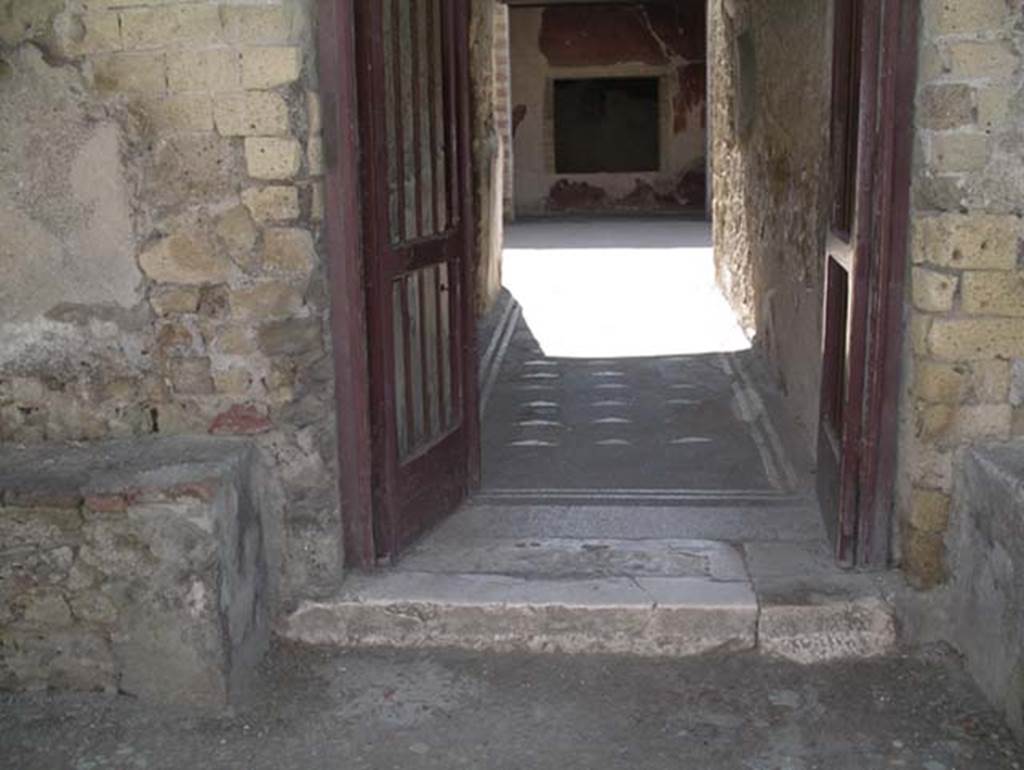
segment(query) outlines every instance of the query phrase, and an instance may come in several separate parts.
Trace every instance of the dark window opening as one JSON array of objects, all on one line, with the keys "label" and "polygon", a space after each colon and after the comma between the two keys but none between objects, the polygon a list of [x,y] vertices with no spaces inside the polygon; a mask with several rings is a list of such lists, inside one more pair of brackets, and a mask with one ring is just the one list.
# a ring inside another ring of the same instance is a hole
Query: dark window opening
[{"label": "dark window opening", "polygon": [[657,78],[602,78],[590,79],[556,80],[554,86],[555,164],[557,173],[612,173],[657,171],[659,167],[659,82]]}]

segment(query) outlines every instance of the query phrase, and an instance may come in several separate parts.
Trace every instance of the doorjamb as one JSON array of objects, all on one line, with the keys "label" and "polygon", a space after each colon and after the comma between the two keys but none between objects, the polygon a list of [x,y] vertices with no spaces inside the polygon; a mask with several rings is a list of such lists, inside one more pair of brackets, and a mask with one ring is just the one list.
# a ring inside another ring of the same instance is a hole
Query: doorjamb
[{"label": "doorjamb", "polygon": [[886,0],[880,34],[881,44],[879,67],[879,120],[876,142],[873,224],[869,260],[872,269],[867,323],[866,384],[864,395],[864,421],[858,477],[854,482],[861,492],[858,502],[857,563],[863,566],[885,567],[889,564],[895,496],[898,419],[903,333],[903,316],[910,223],[913,128],[913,117],[917,72],[919,3]]},{"label": "doorjamb", "polygon": [[327,258],[331,314],[330,328],[336,392],[335,404],[343,553],[345,568],[373,566],[375,559],[373,528],[372,459],[367,316],[362,231],[359,132],[355,82],[355,59],[354,0],[318,0],[318,57],[323,139],[325,151],[324,244]]},{"label": "doorjamb", "polygon": [[895,492],[899,398],[903,333],[903,312],[909,233],[913,107],[916,84],[918,3],[899,0],[866,0],[861,53],[861,109],[858,137],[855,249],[849,347],[849,378],[839,485],[839,532],[837,543],[839,560],[857,567],[886,568],[890,561]]}]

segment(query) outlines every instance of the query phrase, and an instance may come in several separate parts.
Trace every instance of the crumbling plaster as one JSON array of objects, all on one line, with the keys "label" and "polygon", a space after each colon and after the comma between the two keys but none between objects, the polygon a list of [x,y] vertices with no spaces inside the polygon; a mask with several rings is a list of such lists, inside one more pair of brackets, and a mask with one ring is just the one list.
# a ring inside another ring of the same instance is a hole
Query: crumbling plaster
[{"label": "crumbling plaster", "polygon": [[[818,414],[823,266],[828,207],[829,96],[831,92],[831,5],[817,0],[712,0],[710,7],[711,108],[715,259],[720,283],[741,320],[767,358],[806,446],[814,451]],[[737,41],[744,34],[753,42],[752,70],[741,74]],[[741,104],[741,78],[753,78],[752,104]]]},{"label": "crumbling plaster", "polygon": [[313,38],[314,0],[149,3],[144,0],[10,0],[0,5],[0,305],[0,442],[31,443],[182,434],[250,435],[263,450],[285,489],[287,593],[326,588],[340,575],[341,557],[331,348],[327,334],[328,299],[326,265],[320,244],[322,148]]}]

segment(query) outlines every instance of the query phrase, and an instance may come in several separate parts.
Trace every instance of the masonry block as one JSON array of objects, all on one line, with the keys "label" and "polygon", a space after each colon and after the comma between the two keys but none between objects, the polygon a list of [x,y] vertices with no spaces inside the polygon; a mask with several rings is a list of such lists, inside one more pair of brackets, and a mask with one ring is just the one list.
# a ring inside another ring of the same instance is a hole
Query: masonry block
[{"label": "masonry block", "polygon": [[314,91],[308,91],[306,95],[307,112],[308,130],[310,135],[316,135],[321,133],[322,129],[322,109],[319,94]]},{"label": "masonry block", "polygon": [[919,217],[914,224],[913,259],[915,263],[926,263],[942,267],[987,270],[1009,270],[1016,267],[1021,233],[1020,219],[1013,215],[971,213],[967,214],[946,214],[929,217]]},{"label": "masonry block", "polygon": [[173,286],[155,287],[150,293],[149,298],[150,304],[158,315],[163,316],[182,313],[195,313],[199,303],[199,289],[195,287]]},{"label": "masonry block", "polygon": [[[210,705],[224,704],[243,693],[269,643],[270,623],[278,586],[280,496],[251,445],[243,441],[195,438],[164,438],[74,446],[0,449],[0,543],[0,687],[17,690],[38,688],[119,691],[150,701]],[[11,505],[20,493],[36,490],[64,493],[63,507]]]},{"label": "masonry block", "polygon": [[212,49],[200,51],[189,51],[171,52],[167,54],[167,69],[169,89],[174,92],[186,91],[211,92],[224,92],[237,91],[241,85],[241,65],[239,55],[236,51],[228,49]]},{"label": "masonry block", "polygon": [[217,5],[200,3],[143,8],[130,8],[121,11],[120,16],[123,43],[126,49],[183,46],[198,47],[223,42],[223,32]]},{"label": "masonry block", "polygon": [[293,316],[301,310],[303,303],[302,294],[286,281],[264,281],[251,286],[233,290],[230,294],[230,302],[233,316],[238,320],[269,319]]},{"label": "masonry block", "polygon": [[989,85],[978,88],[977,93],[977,122],[980,129],[987,131],[991,131],[1007,127],[1010,119],[1010,106],[1015,94],[1015,88],[1007,85]]},{"label": "masonry block", "polygon": [[291,179],[298,173],[301,163],[301,147],[294,138],[247,137],[245,141],[245,157],[250,176],[259,179]]},{"label": "masonry block", "polygon": [[928,334],[928,344],[932,353],[940,359],[956,361],[990,360],[994,358],[1024,358],[1024,320],[1017,318],[957,318],[953,319],[934,319]]},{"label": "masonry block", "polygon": [[308,174],[312,176],[318,176],[324,174],[324,159],[323,142],[320,137],[310,137],[308,141],[307,152],[307,166]]},{"label": "masonry block", "polygon": [[959,279],[957,275],[919,267],[914,267],[912,275],[912,293],[914,305],[920,310],[931,312],[946,312],[952,309],[954,297],[956,293]]},{"label": "masonry block", "polygon": [[218,252],[210,238],[203,232],[196,230],[178,232],[161,239],[141,254],[139,260],[140,266],[149,278],[160,283],[188,284],[222,283],[232,276],[233,270],[230,260]]},{"label": "masonry block", "polygon": [[268,228],[264,233],[263,241],[262,262],[263,268],[271,272],[290,273],[310,275],[316,261],[316,253],[312,235],[308,230],[300,228]]},{"label": "masonry block", "polygon": [[299,216],[298,191],[294,186],[275,185],[257,188],[250,188],[242,192],[242,202],[248,209],[253,219],[263,222],[292,220]]},{"label": "masonry block", "polygon": [[941,534],[945,533],[949,521],[951,498],[948,493],[936,490],[924,489],[914,489],[911,496],[909,522],[917,531]]},{"label": "masonry block", "polygon": [[974,88],[965,84],[955,83],[953,84],[940,84],[926,87],[921,91],[917,117],[919,123],[922,128],[936,130],[949,130],[974,124],[976,113],[974,102]]},{"label": "masonry block", "polygon": [[150,126],[158,132],[189,131],[209,131],[213,129],[213,113],[210,98],[203,94],[189,94],[172,94],[164,98],[146,99],[141,103],[143,111]]},{"label": "masonry block", "polygon": [[98,56],[93,59],[93,74],[96,87],[102,91],[112,91],[154,93],[163,93],[167,85],[165,60],[162,54],[140,53],[120,53]]},{"label": "masonry block", "polygon": [[931,532],[921,531],[906,525],[903,530],[902,545],[902,570],[911,584],[920,589],[934,588],[945,581],[947,575],[946,562],[946,550],[943,535]]},{"label": "masonry block", "polygon": [[923,4],[927,31],[935,36],[958,35],[999,30],[1012,20],[1013,14],[1006,0],[971,0],[969,1],[932,0]]},{"label": "masonry block", "polygon": [[1019,60],[1010,43],[1004,40],[978,41],[965,40],[947,43],[948,59],[951,77],[969,79],[989,78],[993,79],[1010,80],[1019,67]]},{"label": "masonry block", "polygon": [[223,94],[217,97],[214,109],[214,116],[218,132],[226,136],[271,136],[288,134],[289,120],[287,105],[279,94],[272,92],[255,91],[229,94]]},{"label": "masonry block", "polygon": [[970,271],[964,274],[962,303],[965,311],[970,313],[1005,316],[1024,316],[1024,272],[1017,271],[1009,272]]},{"label": "masonry block", "polygon": [[991,140],[985,133],[938,133],[931,136],[931,166],[937,173],[946,173],[978,171],[985,168],[991,156]]},{"label": "masonry block", "polygon": [[297,80],[300,74],[302,61],[301,50],[295,46],[267,46],[263,47],[249,47],[241,50],[242,86],[247,89],[268,89],[291,83]]},{"label": "masonry block", "polygon": [[914,369],[914,396],[928,402],[952,404],[959,403],[968,386],[970,375],[967,365],[921,361]]},{"label": "masonry block", "polygon": [[252,4],[253,5],[228,5],[221,8],[225,36],[231,42],[245,44],[285,44],[291,42],[292,30],[292,16],[290,7]]}]

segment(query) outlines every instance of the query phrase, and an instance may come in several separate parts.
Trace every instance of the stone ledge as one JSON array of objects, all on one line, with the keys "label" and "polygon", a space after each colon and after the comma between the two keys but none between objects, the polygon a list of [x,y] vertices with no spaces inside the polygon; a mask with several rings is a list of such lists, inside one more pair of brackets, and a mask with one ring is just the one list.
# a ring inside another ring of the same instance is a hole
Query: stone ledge
[{"label": "stone ledge", "polygon": [[280,569],[280,498],[252,445],[244,440],[203,438],[163,438],[73,445],[11,446],[0,449],[0,689],[72,689],[121,691],[148,700],[185,703],[223,704],[240,692],[267,646]]},{"label": "stone ledge", "polygon": [[1021,620],[1024,615],[1024,440],[972,449],[959,454],[954,483],[951,532],[947,535],[952,574],[950,611],[952,640],[966,658],[966,666],[990,700],[1005,712],[1012,728],[1020,735],[1024,734],[1024,626]]}]

